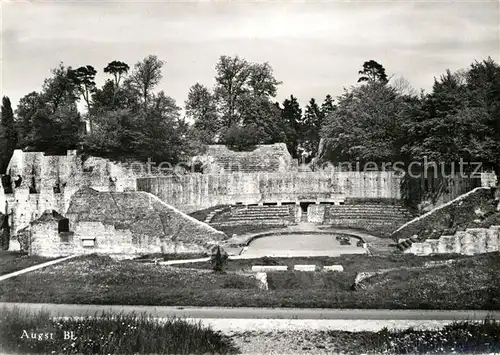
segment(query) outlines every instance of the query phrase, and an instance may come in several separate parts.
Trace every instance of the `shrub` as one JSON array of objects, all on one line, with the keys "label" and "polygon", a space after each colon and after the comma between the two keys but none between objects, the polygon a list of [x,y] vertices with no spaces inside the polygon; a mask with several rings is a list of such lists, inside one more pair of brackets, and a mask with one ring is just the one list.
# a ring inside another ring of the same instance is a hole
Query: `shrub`
[{"label": "shrub", "polygon": [[216,272],[223,272],[225,268],[226,264],[227,266],[228,257],[227,253],[221,251],[220,246],[217,246],[217,250],[215,254],[212,255],[212,260],[213,270]]}]

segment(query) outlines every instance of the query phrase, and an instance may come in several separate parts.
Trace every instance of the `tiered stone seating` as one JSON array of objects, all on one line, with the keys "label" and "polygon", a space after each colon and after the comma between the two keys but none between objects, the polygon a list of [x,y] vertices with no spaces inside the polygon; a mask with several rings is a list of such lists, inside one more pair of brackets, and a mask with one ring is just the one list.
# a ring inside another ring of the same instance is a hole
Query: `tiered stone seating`
[{"label": "tiered stone seating", "polygon": [[[296,170],[296,162],[291,156],[287,149],[286,145],[282,143],[267,145],[257,145],[254,150],[250,151],[240,152],[234,151],[223,145],[209,145],[205,155],[200,157],[202,161],[206,161],[204,169],[204,173],[216,173],[223,169],[226,173],[237,172],[243,173],[264,172],[274,172]],[[206,157],[211,157],[207,162]]]},{"label": "tiered stone seating", "polygon": [[376,231],[384,235],[389,233],[408,221],[413,217],[408,210],[402,206],[395,204],[376,203],[371,202],[363,204],[360,203],[330,206],[327,206],[325,213],[325,223],[341,227],[346,227],[359,228],[371,231]]},{"label": "tiered stone seating", "polygon": [[233,207],[231,212],[220,215],[212,221],[212,222],[220,223],[239,224],[237,223],[246,224],[254,223],[263,224],[286,224],[294,222],[295,218],[295,206],[248,206],[244,207]]},{"label": "tiered stone seating", "polygon": [[279,162],[274,160],[272,161],[262,161],[261,157],[255,156],[249,156],[241,158],[237,161],[231,157],[221,157],[217,159],[217,164],[227,172],[241,172],[246,173],[268,171],[279,171]]}]

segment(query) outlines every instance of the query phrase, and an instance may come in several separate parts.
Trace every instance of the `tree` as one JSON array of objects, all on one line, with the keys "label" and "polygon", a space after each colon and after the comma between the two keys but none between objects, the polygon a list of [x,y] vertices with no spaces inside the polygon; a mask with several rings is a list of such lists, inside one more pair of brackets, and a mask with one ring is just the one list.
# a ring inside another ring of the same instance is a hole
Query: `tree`
[{"label": "tree", "polygon": [[92,66],[88,65],[87,66],[83,66],[69,72],[70,77],[73,81],[77,89],[80,93],[86,102],[88,111],[90,112],[91,106],[91,94],[95,91],[96,87],[95,78],[97,72]]},{"label": "tree", "polygon": [[211,261],[213,266],[213,270],[216,272],[223,272],[225,267],[227,263],[228,257],[227,253],[221,250],[220,246],[217,246],[216,253],[211,256]]},{"label": "tree", "polygon": [[222,117],[223,123],[225,127],[230,127],[235,124],[239,124],[241,119],[238,113],[238,106],[243,94],[247,93],[248,89],[246,85],[248,79],[250,75],[249,65],[247,61],[238,57],[221,56],[216,66],[216,82],[214,91],[216,100],[217,100]]},{"label": "tree", "polygon": [[4,174],[6,170],[11,157],[14,150],[16,148],[18,137],[14,120],[14,114],[12,109],[10,99],[5,96],[2,98],[1,115],[1,120],[0,124],[1,128],[0,133],[0,174]]},{"label": "tree", "polygon": [[468,136],[467,130],[471,129],[462,111],[467,108],[467,92],[462,77],[448,70],[439,79],[435,79],[432,93],[422,97],[421,101],[414,106],[403,124],[411,137],[408,143],[402,147],[403,151],[415,159],[422,159],[426,156],[429,160],[450,163],[459,161],[460,158],[471,159],[470,153],[463,149]]},{"label": "tree", "polygon": [[321,112],[323,115],[323,117],[325,117],[332,113],[335,109],[334,100],[330,94],[326,95],[325,99],[321,106]]},{"label": "tree", "polygon": [[281,111],[278,104],[271,102],[266,96],[256,97],[249,94],[242,96],[241,103],[240,113],[242,117],[242,125],[245,127],[249,126],[252,127],[254,136],[259,144],[272,144],[278,142],[283,142],[286,137],[281,116]]},{"label": "tree", "polygon": [[41,95],[42,95],[42,100],[50,111],[51,113],[55,113],[61,106],[75,105],[78,100],[78,91],[72,76],[72,71],[71,67],[65,67],[62,62],[57,68],[51,70],[52,77],[45,79]]},{"label": "tree", "polygon": [[323,120],[325,116],[313,97],[311,99],[306,107],[304,117],[303,130],[302,128],[303,135],[301,138],[300,149],[310,157],[316,156],[318,149],[320,138],[320,132]]},{"label": "tree", "polygon": [[253,63],[249,65],[248,69],[249,73],[248,84],[252,97],[260,97],[264,96],[269,97],[275,97],[276,95],[278,85],[282,84],[282,82],[278,81],[274,76],[272,67],[267,62],[261,64],[257,63]]},{"label": "tree", "polygon": [[337,108],[326,118],[320,134],[325,140],[325,156],[321,158],[335,162],[355,161],[359,159],[361,163],[369,161],[378,162],[399,161],[403,159],[398,144],[402,136],[406,134],[402,128],[403,114],[406,108],[406,103],[392,88],[380,82],[369,82],[368,84],[347,90],[338,99]]},{"label": "tree", "polygon": [[92,123],[91,100],[92,95],[96,90],[95,76],[97,72],[92,66],[88,65],[87,66],[83,66],[69,72],[69,75],[71,79],[87,105],[87,114],[89,122],[89,127],[92,131]]},{"label": "tree", "polygon": [[186,116],[194,121],[194,127],[202,133],[204,143],[209,144],[215,143],[217,137],[220,132],[221,124],[218,114],[215,99],[209,89],[198,83],[197,83],[190,88],[187,101],[185,102]]},{"label": "tree", "polygon": [[283,103],[283,107],[281,111],[281,115],[282,121],[284,125],[284,130],[286,139],[285,140],[288,149],[290,153],[294,158],[298,158],[298,152],[299,140],[303,123],[302,110],[296,98],[292,94],[289,99],[286,99]]},{"label": "tree", "polygon": [[112,102],[114,106],[118,94],[120,90],[120,82],[126,73],[127,74],[130,68],[126,63],[119,61],[115,60],[107,64],[108,65],[104,69],[104,73],[112,75],[115,81],[111,81],[110,84],[105,85],[106,89],[110,89],[111,87],[113,93],[112,98]]},{"label": "tree", "polygon": [[235,124],[234,125],[224,130],[223,132],[221,141],[231,149],[237,151],[250,151],[254,149],[256,145],[260,143],[261,132],[260,131],[261,128],[252,124],[242,126]]},{"label": "tree", "polygon": [[371,61],[366,61],[363,65],[363,69],[358,72],[361,76],[358,80],[358,82],[375,82],[386,83],[388,82],[388,78],[385,72],[385,68],[380,64],[373,60],[369,60]]},{"label": "tree", "polygon": [[391,79],[391,85],[396,91],[399,95],[410,97],[413,97],[418,95],[418,93],[411,85],[409,81],[405,78],[403,76]]},{"label": "tree", "polygon": [[475,112],[482,112],[484,120],[483,123],[485,127],[484,134],[478,136],[482,143],[482,154],[483,160],[489,163],[495,172],[498,178],[497,194],[500,198],[500,65],[489,57],[485,60],[481,62],[474,62],[465,77],[467,90],[469,99],[469,106],[473,108]]},{"label": "tree", "polygon": [[122,160],[129,157],[135,157],[138,155],[143,155],[141,149],[141,143],[144,137],[141,131],[141,125],[142,121],[138,115],[126,109],[107,111],[96,117],[94,130],[83,138],[83,148],[86,153],[92,155],[117,159]]},{"label": "tree", "polygon": [[65,67],[62,63],[51,71],[52,76],[44,80],[41,93],[32,92],[21,99],[17,110],[18,120],[17,124],[20,135],[20,147],[27,147],[31,150],[63,152],[67,149],[76,149],[79,145],[82,124],[80,115],[77,110],[78,90],[75,81],[74,71],[69,67]]},{"label": "tree", "polygon": [[134,67],[134,70],[130,76],[130,81],[131,86],[141,93],[143,105],[146,109],[152,94],[152,91],[160,82],[163,76],[162,73],[162,69],[164,62],[154,55],[149,55],[140,62],[136,63]]},{"label": "tree", "polygon": [[107,64],[107,65],[104,69],[104,73],[112,75],[114,79],[114,85],[115,89],[118,89],[119,87],[120,82],[124,74],[128,73],[129,69],[130,69],[128,65],[126,63],[119,61],[115,60],[111,62]]},{"label": "tree", "polygon": [[31,92],[20,99],[16,110],[18,138],[18,148],[24,148],[31,143],[30,139],[30,135],[32,131],[33,125],[33,118],[37,112],[45,107],[45,103],[43,101],[42,95],[37,92]]}]

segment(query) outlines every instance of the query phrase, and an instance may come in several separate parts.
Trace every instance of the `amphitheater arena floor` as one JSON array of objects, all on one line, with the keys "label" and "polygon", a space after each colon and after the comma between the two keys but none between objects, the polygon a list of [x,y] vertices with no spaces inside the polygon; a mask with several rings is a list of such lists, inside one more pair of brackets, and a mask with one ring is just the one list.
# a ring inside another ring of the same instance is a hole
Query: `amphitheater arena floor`
[{"label": "amphitheater arena floor", "polygon": [[351,245],[342,245],[335,238],[340,234],[305,234],[273,235],[255,239],[246,247],[242,251],[240,255],[246,257],[254,257],[256,258],[265,256],[274,257],[314,256],[338,256],[342,254],[366,254],[369,250],[356,246],[358,239],[351,237],[350,240]]}]

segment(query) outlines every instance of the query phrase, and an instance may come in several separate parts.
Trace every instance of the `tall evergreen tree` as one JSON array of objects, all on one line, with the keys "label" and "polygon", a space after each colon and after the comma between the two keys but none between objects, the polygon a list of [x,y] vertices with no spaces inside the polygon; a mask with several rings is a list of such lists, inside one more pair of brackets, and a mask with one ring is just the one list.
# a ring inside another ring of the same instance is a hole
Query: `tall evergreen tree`
[{"label": "tall evergreen tree", "polygon": [[304,126],[302,130],[303,134],[300,138],[301,142],[300,147],[305,154],[309,157],[313,157],[317,154],[320,138],[320,132],[324,117],[324,113],[323,112],[318,105],[315,99],[311,98],[305,110],[304,117]]},{"label": "tall evergreen tree", "polygon": [[358,72],[359,75],[361,75],[357,82],[378,82],[384,84],[388,82],[388,78],[384,67],[380,64],[374,60],[369,60],[371,61],[366,61],[363,65],[363,69]]},{"label": "tall evergreen tree", "polygon": [[285,99],[281,113],[282,120],[285,126],[285,130],[286,142],[288,149],[291,155],[295,158],[299,158],[299,153],[298,149],[301,135],[301,131],[303,127],[303,122],[302,111],[296,97],[295,98],[292,94],[289,99]]},{"label": "tall evergreen tree", "polygon": [[5,96],[2,99],[1,113],[0,148],[0,174],[6,173],[5,172],[13,152],[16,147],[18,138],[16,127],[14,119],[14,114],[12,109],[10,99]]},{"label": "tall evergreen tree", "polygon": [[330,94],[326,95],[325,99],[321,106],[321,111],[323,115],[323,117],[325,117],[332,113],[335,109],[334,100]]}]

